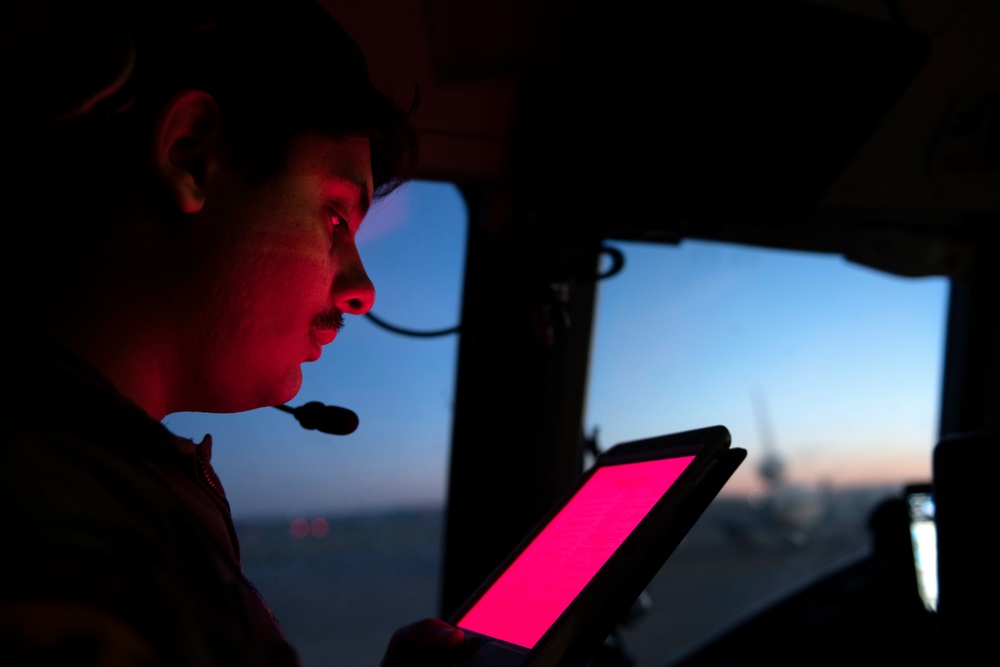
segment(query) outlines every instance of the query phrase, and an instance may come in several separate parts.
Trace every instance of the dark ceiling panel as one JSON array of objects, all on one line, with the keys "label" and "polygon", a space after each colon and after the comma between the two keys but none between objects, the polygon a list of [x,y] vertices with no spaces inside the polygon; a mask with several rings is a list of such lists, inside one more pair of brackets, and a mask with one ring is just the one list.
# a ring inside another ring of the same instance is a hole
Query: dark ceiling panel
[{"label": "dark ceiling panel", "polygon": [[571,27],[564,51],[527,89],[515,138],[513,176],[531,209],[579,207],[596,213],[585,218],[613,235],[619,226],[670,227],[678,222],[715,224],[736,220],[780,225],[800,221],[810,213],[927,60],[930,42],[920,33],[889,23],[801,2],[748,2],[738,0],[677,6],[624,1],[609,13],[606,3],[583,3]]}]

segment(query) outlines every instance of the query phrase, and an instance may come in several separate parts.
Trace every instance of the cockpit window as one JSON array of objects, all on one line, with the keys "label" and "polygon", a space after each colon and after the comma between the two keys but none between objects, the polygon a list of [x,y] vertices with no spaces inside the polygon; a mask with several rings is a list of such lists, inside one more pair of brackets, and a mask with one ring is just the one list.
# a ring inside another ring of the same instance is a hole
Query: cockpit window
[{"label": "cockpit window", "polygon": [[647,609],[622,631],[622,648],[642,665],[662,665],[804,580],[871,547],[867,521],[874,506],[889,495],[900,496],[906,484],[930,481],[933,448],[937,441],[949,281],[942,277],[905,278],[858,266],[836,256],[686,240],[678,245],[609,242],[625,256],[624,269],[600,283],[586,421],[601,450],[621,441],[715,424],[729,427],[734,444],[748,449],[748,458],[647,590]]}]

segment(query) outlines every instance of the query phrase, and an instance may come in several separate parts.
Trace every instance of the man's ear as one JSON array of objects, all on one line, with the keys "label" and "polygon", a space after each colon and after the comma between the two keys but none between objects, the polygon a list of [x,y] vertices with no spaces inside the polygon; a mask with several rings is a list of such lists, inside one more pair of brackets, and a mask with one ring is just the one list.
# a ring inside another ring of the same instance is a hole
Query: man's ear
[{"label": "man's ear", "polygon": [[218,142],[221,135],[221,113],[215,98],[203,90],[185,90],[174,95],[164,106],[153,128],[152,156],[154,169],[179,209],[186,213],[196,213],[203,207],[205,198],[204,179],[206,164],[218,146]]}]

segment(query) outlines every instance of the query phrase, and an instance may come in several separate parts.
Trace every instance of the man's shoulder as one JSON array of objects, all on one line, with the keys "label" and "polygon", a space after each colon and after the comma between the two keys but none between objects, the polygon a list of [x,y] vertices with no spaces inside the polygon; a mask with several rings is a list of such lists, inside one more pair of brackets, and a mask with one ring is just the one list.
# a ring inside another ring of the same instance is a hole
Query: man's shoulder
[{"label": "man's shoulder", "polygon": [[[206,541],[196,520],[183,510],[179,498],[150,462],[150,452],[164,451],[169,462],[169,454],[176,451],[175,438],[163,427],[69,357],[39,353],[21,377],[25,385],[35,384],[36,391],[22,392],[0,406],[3,428],[0,432],[0,521],[22,539],[22,547],[11,556],[37,550],[40,555],[65,554],[84,563],[127,561],[130,568],[186,569],[191,577],[200,573],[187,562],[205,562]],[[205,577],[211,580],[211,570],[205,567]]]},{"label": "man's shoulder", "polygon": [[[7,547],[0,555],[0,653],[8,649],[4,642],[20,643],[33,656],[57,656],[82,637],[94,651],[126,651],[127,665],[189,664],[287,664],[266,661],[259,654],[238,568],[219,552],[198,519],[187,512],[176,494],[139,451],[133,451],[82,435],[63,423],[51,423],[25,412],[13,417],[14,422],[0,438],[4,461],[0,468],[0,521],[4,525]],[[276,642],[264,647],[287,651]],[[136,442],[136,448],[160,445]],[[54,634],[43,636],[47,627]]]}]

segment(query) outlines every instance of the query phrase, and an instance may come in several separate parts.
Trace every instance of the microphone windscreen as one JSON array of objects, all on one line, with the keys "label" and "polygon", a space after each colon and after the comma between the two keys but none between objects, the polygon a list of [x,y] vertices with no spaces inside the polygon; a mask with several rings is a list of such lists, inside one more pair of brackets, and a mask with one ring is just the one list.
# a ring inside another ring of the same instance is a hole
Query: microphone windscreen
[{"label": "microphone windscreen", "polygon": [[355,431],[359,424],[359,419],[356,413],[346,408],[326,405],[319,402],[309,402],[295,409],[295,416],[304,428],[312,429],[335,435],[346,435]]}]

